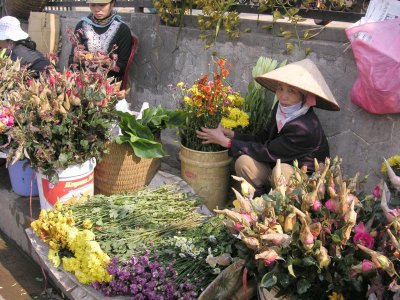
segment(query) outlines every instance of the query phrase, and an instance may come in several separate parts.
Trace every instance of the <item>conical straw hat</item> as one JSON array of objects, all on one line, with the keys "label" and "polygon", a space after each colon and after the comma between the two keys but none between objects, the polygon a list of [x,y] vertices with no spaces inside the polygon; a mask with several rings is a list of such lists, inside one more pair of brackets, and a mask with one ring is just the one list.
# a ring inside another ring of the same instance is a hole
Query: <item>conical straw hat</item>
[{"label": "conical straw hat", "polygon": [[292,63],[279,68],[260,76],[256,77],[255,79],[259,84],[276,93],[278,83],[284,83],[298,88],[304,91],[312,93],[316,96],[316,107],[327,110],[337,111],[340,110],[339,106],[322,75],[315,64],[309,59],[303,59],[303,60]]}]

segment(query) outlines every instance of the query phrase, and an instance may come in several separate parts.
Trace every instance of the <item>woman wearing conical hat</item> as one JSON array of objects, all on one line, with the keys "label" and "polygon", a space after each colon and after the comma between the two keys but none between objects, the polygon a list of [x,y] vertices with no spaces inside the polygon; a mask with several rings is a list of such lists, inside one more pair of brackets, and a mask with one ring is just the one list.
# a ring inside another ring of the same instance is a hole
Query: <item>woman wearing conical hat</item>
[{"label": "woman wearing conical hat", "polygon": [[198,138],[203,139],[205,144],[211,143],[218,144],[229,149],[232,156],[236,158],[235,165],[236,174],[242,177],[255,187],[258,195],[268,192],[275,182],[271,182],[271,174],[277,160],[281,158],[283,175],[288,179],[293,172],[293,160],[298,160],[299,167],[306,166],[309,172],[314,171],[314,158],[321,162],[330,155],[328,142],[318,118],[314,111],[313,107],[335,111],[340,109],[322,75],[312,61],[307,58],[287,65],[255,78],[259,84],[276,93],[278,101],[272,111],[272,117],[264,130],[255,136],[238,133],[220,126],[214,129],[202,128],[197,133]]}]

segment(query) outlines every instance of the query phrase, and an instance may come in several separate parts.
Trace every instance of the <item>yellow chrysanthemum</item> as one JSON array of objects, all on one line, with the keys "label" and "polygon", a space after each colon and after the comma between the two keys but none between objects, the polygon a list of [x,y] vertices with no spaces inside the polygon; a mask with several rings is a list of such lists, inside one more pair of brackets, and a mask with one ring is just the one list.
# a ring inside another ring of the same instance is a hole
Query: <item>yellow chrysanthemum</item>
[{"label": "yellow chrysanthemum", "polygon": [[342,294],[334,292],[328,297],[329,299],[330,300],[345,300]]},{"label": "yellow chrysanthemum", "polygon": [[[396,167],[400,168],[400,155],[396,155],[387,159],[387,161],[391,167]],[[386,174],[387,172],[387,168],[385,163],[383,162],[381,166],[381,172],[382,174]]]},{"label": "yellow chrysanthemum", "polygon": [[246,113],[241,110],[237,108],[231,108],[233,109],[229,109],[228,117],[226,117],[222,118],[221,123],[223,127],[231,129],[241,126],[242,127],[244,127],[248,126],[249,122],[249,117]]},{"label": "yellow chrysanthemum", "polygon": [[183,87],[184,85],[184,83],[183,82],[179,82],[178,84],[177,82],[177,87]]},{"label": "yellow chrysanthemum", "polygon": [[223,117],[221,121],[221,125],[225,128],[229,129],[233,129],[233,128],[237,127],[237,122],[228,118],[224,117]]},{"label": "yellow chrysanthemum", "polygon": [[61,262],[59,255],[58,256],[58,251],[51,249],[49,249],[48,258],[50,262],[52,262],[55,267],[58,268]]}]

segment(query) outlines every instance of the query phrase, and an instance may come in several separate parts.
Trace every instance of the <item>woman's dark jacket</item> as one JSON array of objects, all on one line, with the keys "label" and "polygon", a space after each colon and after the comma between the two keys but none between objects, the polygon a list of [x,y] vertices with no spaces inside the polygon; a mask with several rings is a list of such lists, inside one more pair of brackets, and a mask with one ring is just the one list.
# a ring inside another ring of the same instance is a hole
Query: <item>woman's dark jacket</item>
[{"label": "woman's dark jacket", "polygon": [[28,69],[35,71],[35,76],[38,76],[44,69],[50,65],[50,61],[40,52],[36,50],[29,48],[22,44],[18,44],[12,49],[10,59],[16,61],[18,57],[21,60],[21,64],[24,65],[30,64]]},{"label": "woman's dark jacket", "polygon": [[[279,133],[277,132],[276,118],[272,117],[265,130],[254,136],[235,133],[230,151],[233,157],[237,157],[243,154],[248,155],[257,161],[269,164],[273,167],[277,159],[281,159],[281,163],[287,163],[292,164],[294,160],[298,160],[299,167],[306,165],[311,173],[314,169],[314,157],[321,163],[329,156],[329,145],[319,120],[311,107],[307,113],[295,119],[288,122],[284,125]],[[272,116],[276,116],[277,104],[272,111]]]},{"label": "woman's dark jacket", "polygon": [[[114,53],[118,56],[116,64],[119,68],[119,72],[110,71],[108,75],[110,77],[114,77],[120,80],[123,76],[126,66],[128,62],[131,50],[131,46],[132,36],[130,29],[126,23],[122,22],[119,27],[115,34],[112,38],[108,49],[108,53],[110,53],[114,44],[118,47]],[[78,38],[80,44],[83,44],[86,50],[88,49],[87,39],[84,34],[77,34]],[[111,23],[104,27],[93,27],[95,32],[100,35],[105,33],[109,28]],[[75,34],[78,32],[83,32],[83,21],[80,21],[75,28]],[[70,55],[68,65],[73,64],[74,54],[74,47],[73,47]]]}]

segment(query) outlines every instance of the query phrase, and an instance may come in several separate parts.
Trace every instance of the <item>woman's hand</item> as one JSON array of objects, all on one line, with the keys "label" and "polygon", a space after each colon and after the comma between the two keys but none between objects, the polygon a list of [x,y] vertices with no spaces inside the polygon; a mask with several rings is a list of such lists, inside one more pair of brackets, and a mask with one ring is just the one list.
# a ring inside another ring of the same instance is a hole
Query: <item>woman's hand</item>
[{"label": "woman's hand", "polygon": [[222,146],[223,147],[228,148],[230,144],[230,138],[229,138],[225,135],[223,127],[220,124],[217,128],[213,129],[202,127],[201,126],[201,130],[197,130],[196,133],[198,138],[203,140],[202,144],[217,144]]}]

